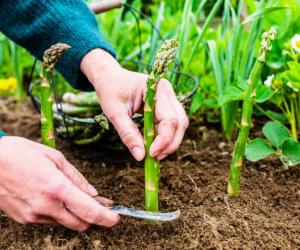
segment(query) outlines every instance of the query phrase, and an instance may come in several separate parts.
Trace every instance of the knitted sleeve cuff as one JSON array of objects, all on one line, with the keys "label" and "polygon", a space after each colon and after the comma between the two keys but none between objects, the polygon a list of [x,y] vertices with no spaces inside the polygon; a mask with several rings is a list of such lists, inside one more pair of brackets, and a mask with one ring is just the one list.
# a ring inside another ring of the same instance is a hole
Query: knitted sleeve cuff
[{"label": "knitted sleeve cuff", "polygon": [[63,42],[71,46],[71,47],[63,56],[57,64],[57,69],[72,86],[77,89],[87,91],[93,90],[93,86],[89,82],[85,75],[80,71],[80,65],[83,57],[90,51],[97,48],[100,48],[108,52],[115,58],[116,54],[114,50],[104,38],[99,31],[96,19],[92,12],[88,8],[85,4],[79,11],[78,7],[76,2],[70,15],[66,14],[67,10],[60,8],[55,10],[55,16],[64,18],[64,23],[58,28],[59,32],[55,42]]},{"label": "knitted sleeve cuff", "polygon": [[80,69],[80,65],[83,57],[90,51],[97,48],[100,48],[108,52],[113,56],[116,56],[115,52],[111,46],[102,38],[100,33],[93,36],[91,36],[87,39],[88,38],[82,36],[79,31],[79,33],[75,33],[75,37],[71,38],[67,36],[60,39],[59,42],[63,42],[71,46],[71,47],[61,58],[56,66],[57,69],[72,86],[77,89],[85,91],[90,91],[94,90],[93,87],[89,82],[87,78]]},{"label": "knitted sleeve cuff", "polygon": [[78,89],[85,90],[93,90],[92,86],[80,70],[81,61],[85,54],[96,48],[100,48],[105,50],[115,56],[114,50],[103,37],[99,31],[97,21],[94,15],[83,0],[70,0],[66,1],[56,0],[0,0],[0,30],[13,40],[27,49],[36,57],[42,61],[43,52],[51,46],[57,43],[65,43],[72,46],[61,58],[57,65],[57,69],[72,86]]}]

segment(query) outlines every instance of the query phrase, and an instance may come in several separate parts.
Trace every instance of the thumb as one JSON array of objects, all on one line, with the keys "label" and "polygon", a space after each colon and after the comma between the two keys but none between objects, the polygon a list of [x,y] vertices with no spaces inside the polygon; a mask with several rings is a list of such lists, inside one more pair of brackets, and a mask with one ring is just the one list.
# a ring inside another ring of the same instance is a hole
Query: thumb
[{"label": "thumb", "polygon": [[141,161],[145,156],[145,151],[144,146],[143,139],[142,135],[137,126],[129,115],[125,113],[119,113],[119,114],[111,116],[110,120],[116,129],[122,141],[127,147],[130,151],[137,161]]},{"label": "thumb", "polygon": [[68,161],[60,151],[51,148],[45,147],[44,145],[40,145],[46,148],[43,148],[44,152],[49,159],[55,163],[57,168],[67,177],[71,180],[71,182],[84,192],[89,195],[94,196],[98,195],[97,191],[76,168]]}]

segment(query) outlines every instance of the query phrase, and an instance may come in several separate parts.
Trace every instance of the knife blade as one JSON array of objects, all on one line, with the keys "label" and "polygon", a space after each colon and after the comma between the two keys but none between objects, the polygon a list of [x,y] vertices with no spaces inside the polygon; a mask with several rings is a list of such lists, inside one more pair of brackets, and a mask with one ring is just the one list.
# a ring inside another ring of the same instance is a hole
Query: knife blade
[{"label": "knife blade", "polygon": [[171,221],[177,219],[180,215],[181,214],[180,210],[178,210],[170,212],[149,212],[133,208],[130,208],[118,205],[119,206],[114,206],[109,209],[111,210],[118,213],[119,214],[130,217],[147,220],[156,221]]}]

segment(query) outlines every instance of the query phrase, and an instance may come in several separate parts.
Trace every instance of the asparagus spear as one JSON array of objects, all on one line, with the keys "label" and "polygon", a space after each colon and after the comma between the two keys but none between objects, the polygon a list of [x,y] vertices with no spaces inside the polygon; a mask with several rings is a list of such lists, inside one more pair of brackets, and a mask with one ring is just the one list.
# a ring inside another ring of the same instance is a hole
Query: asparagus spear
[{"label": "asparagus spear", "polygon": [[146,156],[144,165],[145,169],[145,207],[146,211],[151,211],[155,212],[159,210],[158,203],[159,178],[160,170],[160,165],[159,161],[154,158],[150,156],[149,152],[150,148],[155,136],[155,126],[154,122],[155,114],[155,96],[159,79],[163,78],[166,73],[168,66],[172,60],[175,56],[178,44],[177,44],[176,40],[166,40],[163,44],[157,54],[150,73],[149,77],[147,81],[147,87],[144,110],[144,140],[146,152]]},{"label": "asparagus spear", "polygon": [[243,102],[242,115],[240,127],[238,137],[236,142],[230,167],[228,184],[227,188],[227,192],[230,197],[238,196],[240,191],[240,174],[245,152],[245,148],[247,141],[249,133],[251,122],[252,117],[253,105],[256,94],[256,88],[259,82],[261,81],[260,76],[268,53],[272,48],[272,43],[274,40],[276,35],[276,31],[273,27],[267,32],[263,33],[262,38],[261,45],[260,54],[255,63],[250,74],[245,91],[244,101]]},{"label": "asparagus spear", "polygon": [[52,104],[53,102],[51,94],[51,89],[50,85],[52,81],[52,76],[55,65],[61,56],[66,50],[71,47],[65,44],[59,43],[52,46],[44,52],[43,63],[41,74],[41,124],[42,144],[55,148],[54,128],[53,117]]}]

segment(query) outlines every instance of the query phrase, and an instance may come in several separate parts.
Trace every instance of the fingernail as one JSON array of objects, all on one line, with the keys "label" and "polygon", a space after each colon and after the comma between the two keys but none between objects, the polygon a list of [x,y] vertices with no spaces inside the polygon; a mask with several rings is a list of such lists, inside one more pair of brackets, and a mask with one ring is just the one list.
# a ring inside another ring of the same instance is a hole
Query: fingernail
[{"label": "fingernail", "polygon": [[133,146],[132,153],[136,160],[140,161],[141,159],[142,161],[144,154],[143,156],[143,151],[139,146],[135,146],[134,148]]},{"label": "fingernail", "polygon": [[88,192],[89,192],[91,196],[95,196],[98,195],[98,191],[94,188],[96,187],[94,187],[90,184],[88,184]]}]

